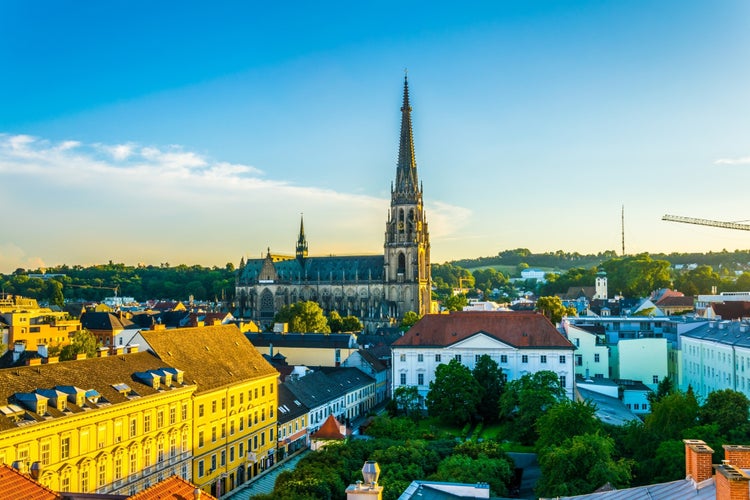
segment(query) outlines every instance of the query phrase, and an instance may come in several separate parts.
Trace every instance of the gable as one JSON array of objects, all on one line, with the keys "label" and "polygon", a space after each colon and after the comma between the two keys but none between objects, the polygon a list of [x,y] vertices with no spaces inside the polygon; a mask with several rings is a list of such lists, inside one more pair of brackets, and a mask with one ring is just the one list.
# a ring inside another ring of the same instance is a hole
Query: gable
[{"label": "gable", "polygon": [[466,349],[505,349],[512,350],[514,347],[499,340],[481,331],[473,335],[452,345],[447,346],[448,349],[453,349],[457,348]]}]

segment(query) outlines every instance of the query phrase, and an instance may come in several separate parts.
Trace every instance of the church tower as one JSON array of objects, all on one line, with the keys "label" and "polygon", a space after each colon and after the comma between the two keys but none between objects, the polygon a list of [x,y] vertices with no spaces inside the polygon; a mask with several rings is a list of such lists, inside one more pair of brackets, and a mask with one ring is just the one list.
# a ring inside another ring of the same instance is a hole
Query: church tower
[{"label": "church tower", "polygon": [[303,217],[301,214],[300,227],[298,238],[296,245],[296,251],[295,253],[297,261],[302,265],[304,264],[304,260],[308,255],[308,246],[305,235],[304,230],[304,226]]},{"label": "church tower", "polygon": [[384,252],[385,297],[389,308],[389,316],[401,319],[406,311],[413,311],[422,316],[430,311],[431,296],[430,251],[429,234],[423,204],[422,187],[418,180],[417,169],[415,158],[407,77],[405,75],[404,82],[400,140],[395,184],[391,185],[391,203],[386,226]]}]

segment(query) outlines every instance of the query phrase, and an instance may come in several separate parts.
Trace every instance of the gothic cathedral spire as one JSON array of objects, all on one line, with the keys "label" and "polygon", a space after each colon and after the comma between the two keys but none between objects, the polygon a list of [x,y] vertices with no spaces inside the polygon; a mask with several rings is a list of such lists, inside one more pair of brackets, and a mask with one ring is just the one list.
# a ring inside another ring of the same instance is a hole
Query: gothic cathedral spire
[{"label": "gothic cathedral spire", "polygon": [[406,311],[413,311],[420,315],[429,314],[431,307],[431,286],[429,233],[423,206],[422,188],[419,184],[414,150],[408,82],[405,75],[404,84],[399,151],[395,183],[391,190],[391,204],[386,225],[384,256],[386,295],[389,305],[391,317],[401,318]]},{"label": "gothic cathedral spire", "polygon": [[301,215],[300,225],[300,229],[298,238],[296,246],[296,259],[302,263],[308,254],[308,246],[305,235],[304,230],[304,225],[303,216]]},{"label": "gothic cathedral spire", "polygon": [[411,113],[412,109],[409,100],[409,93],[407,76],[405,75],[404,79],[403,102],[401,109],[402,114],[401,121],[400,139],[395,187],[392,190],[392,202],[397,203],[401,203],[416,202],[417,197],[421,194],[418,185],[417,169],[414,150],[414,145],[411,118]]}]

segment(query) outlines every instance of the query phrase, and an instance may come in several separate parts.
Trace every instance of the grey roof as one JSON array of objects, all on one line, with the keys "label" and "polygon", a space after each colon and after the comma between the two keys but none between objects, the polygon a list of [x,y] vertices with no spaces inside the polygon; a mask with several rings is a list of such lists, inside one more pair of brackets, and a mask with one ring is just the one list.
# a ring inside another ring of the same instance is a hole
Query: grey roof
[{"label": "grey roof", "polygon": [[716,342],[728,345],[750,348],[750,325],[744,322],[728,321],[712,321],[705,324],[680,335],[684,338],[692,338]]},{"label": "grey roof", "polygon": [[293,395],[305,405],[312,409],[342,396],[356,389],[370,384],[374,384],[375,380],[355,368],[344,368],[340,367],[316,371],[299,378],[285,381],[285,385]]},{"label": "grey roof", "polygon": [[135,327],[134,323],[128,319],[109,312],[85,312],[80,319],[82,326],[90,330],[99,330],[112,331]]},{"label": "grey roof", "polygon": [[638,420],[638,417],[618,399],[578,386],[577,390],[583,400],[593,403],[596,407],[595,415],[602,422],[613,425],[621,426],[633,420]]},{"label": "grey roof", "polygon": [[[351,256],[308,257],[300,261],[294,258],[272,262],[280,281],[336,282],[345,281],[360,281],[365,282],[369,280],[383,281],[384,272],[384,255],[357,255]],[[266,259],[249,259],[240,271],[239,277],[241,282],[256,282]]]},{"label": "grey roof", "polygon": [[310,333],[288,333],[284,334],[274,333],[246,333],[245,336],[256,348],[273,346],[275,348],[311,348],[346,349],[354,347],[356,344],[354,335],[348,334],[332,334]]},{"label": "grey roof", "polygon": [[601,492],[575,496],[555,497],[559,500],[571,499],[610,500],[650,500],[699,499],[712,500],[716,498],[716,487],[713,479],[701,483],[702,488],[697,489],[691,478],[681,480],[619,490]]},{"label": "grey roof", "polygon": [[307,413],[310,409],[297,398],[284,383],[278,385],[278,407],[277,418],[278,424],[283,424],[291,421],[298,417]]}]

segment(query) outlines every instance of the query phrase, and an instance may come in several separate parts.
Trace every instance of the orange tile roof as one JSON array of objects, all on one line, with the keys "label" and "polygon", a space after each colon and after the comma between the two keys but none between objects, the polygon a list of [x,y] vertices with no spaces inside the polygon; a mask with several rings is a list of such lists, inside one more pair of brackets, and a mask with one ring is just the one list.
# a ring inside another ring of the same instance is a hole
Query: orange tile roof
[{"label": "orange tile roof", "polygon": [[0,500],[60,500],[62,497],[57,493],[47,488],[28,476],[21,473],[9,465],[0,464]]},{"label": "orange tile roof", "polygon": [[335,418],[331,413],[318,431],[311,435],[311,439],[321,439],[326,440],[331,439],[342,440],[346,437],[341,433],[338,421]]},{"label": "orange tile roof", "polygon": [[574,349],[573,345],[556,329],[544,315],[533,312],[518,312],[462,311],[449,314],[429,314],[424,316],[400,338],[393,342],[392,347],[411,347],[415,346],[426,347],[445,347],[466,339],[480,332],[516,348],[564,348]]},{"label": "orange tile roof", "polygon": [[[126,500],[195,500],[194,493],[197,487],[191,483],[177,476],[172,476],[140,492],[126,498]],[[200,492],[200,500],[215,500],[217,498],[203,491]]]}]

